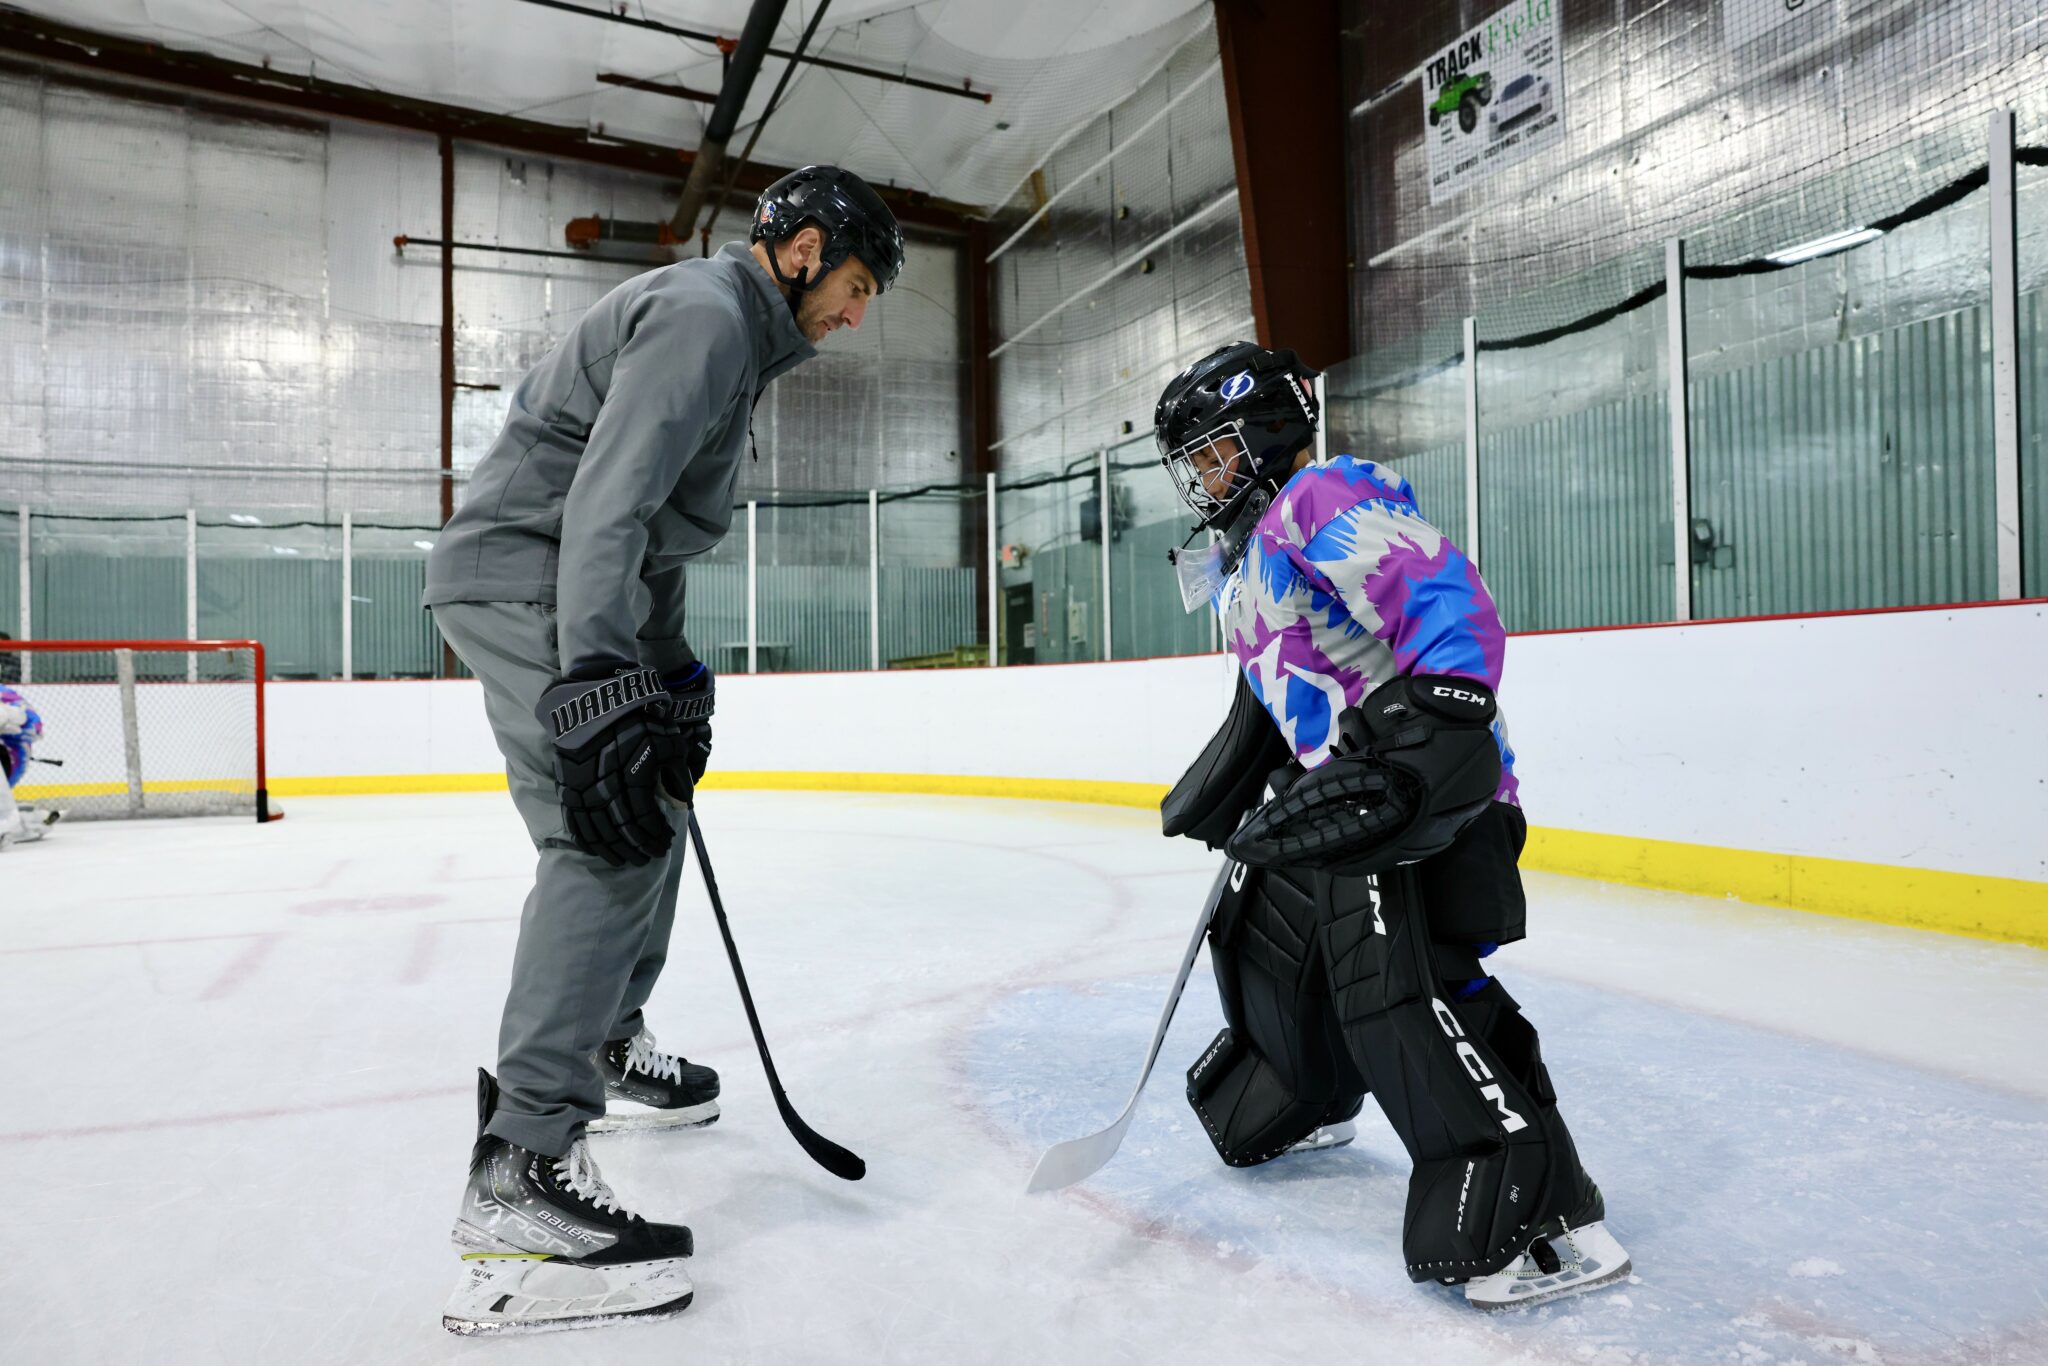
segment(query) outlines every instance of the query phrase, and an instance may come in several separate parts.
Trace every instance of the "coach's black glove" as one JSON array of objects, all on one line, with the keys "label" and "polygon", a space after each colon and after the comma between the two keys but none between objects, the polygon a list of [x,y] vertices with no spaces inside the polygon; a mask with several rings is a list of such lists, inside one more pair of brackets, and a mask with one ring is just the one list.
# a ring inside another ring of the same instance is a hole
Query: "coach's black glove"
[{"label": "coach's black glove", "polygon": [[554,742],[554,763],[568,834],[577,847],[614,865],[643,865],[666,854],[675,835],[662,799],[665,787],[675,800],[687,800],[689,790],[677,780],[689,773],[684,735],[673,714],[676,706],[655,670],[633,667],[611,675],[558,681],[545,693],[535,711]]},{"label": "coach's black glove", "polygon": [[712,747],[711,719],[715,702],[715,679],[708,667],[698,661],[663,681],[674,705],[674,717],[680,732],[682,763],[670,769],[666,789],[679,800],[687,804],[693,800],[694,788],[706,771]]},{"label": "coach's black glove", "polygon": [[1497,704],[1486,684],[1452,676],[1416,675],[1393,679],[1339,717],[1340,737],[1332,757],[1255,811],[1226,847],[1233,858],[1253,866],[1297,866],[1351,875],[1377,872],[1424,859],[1446,848],[1490,803],[1502,778],[1499,752],[1491,731]]}]

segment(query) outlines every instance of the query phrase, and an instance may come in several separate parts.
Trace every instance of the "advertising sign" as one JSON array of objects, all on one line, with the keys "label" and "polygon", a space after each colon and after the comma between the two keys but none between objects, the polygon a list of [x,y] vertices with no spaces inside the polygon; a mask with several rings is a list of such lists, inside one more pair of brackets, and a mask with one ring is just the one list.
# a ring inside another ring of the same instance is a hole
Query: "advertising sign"
[{"label": "advertising sign", "polygon": [[1424,63],[1421,80],[1432,203],[1443,203],[1504,168],[1563,142],[1566,128],[1557,13],[1560,0],[1516,0]]}]

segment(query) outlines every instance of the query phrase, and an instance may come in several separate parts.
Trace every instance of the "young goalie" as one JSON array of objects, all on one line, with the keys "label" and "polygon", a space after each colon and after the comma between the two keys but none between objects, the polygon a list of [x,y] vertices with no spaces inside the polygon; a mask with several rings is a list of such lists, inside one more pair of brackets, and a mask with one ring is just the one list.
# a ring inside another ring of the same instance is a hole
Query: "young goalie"
[{"label": "young goalie", "polygon": [[1403,1229],[1410,1279],[1464,1285],[1468,1302],[1485,1309],[1516,1307],[1617,1282],[1630,1272],[1628,1256],[1605,1228],[1602,1196],[1579,1162],[1529,1020],[1480,960],[1525,934],[1525,904],[1516,862],[1526,835],[1511,752],[1496,701],[1505,639],[1493,602],[1474,565],[1420,515],[1410,486],[1391,470],[1346,455],[1316,464],[1314,376],[1292,354],[1235,342],[1196,362],[1167,385],[1154,417],[1163,462],[1188,508],[1219,538],[1206,554],[1181,552],[1177,560],[1188,605],[1212,604],[1242,673],[1225,723],[1163,803],[1164,829],[1224,849],[1237,866],[1207,932],[1227,1026],[1188,1073],[1188,1098],[1225,1163],[1252,1166],[1294,1149],[1325,1145],[1372,1094],[1414,1161]]},{"label": "young goalie", "polygon": [[34,748],[43,735],[43,720],[23,695],[11,686],[0,685],[0,852],[12,845],[40,841],[59,817],[58,811],[18,807],[13,790],[22,783]]}]

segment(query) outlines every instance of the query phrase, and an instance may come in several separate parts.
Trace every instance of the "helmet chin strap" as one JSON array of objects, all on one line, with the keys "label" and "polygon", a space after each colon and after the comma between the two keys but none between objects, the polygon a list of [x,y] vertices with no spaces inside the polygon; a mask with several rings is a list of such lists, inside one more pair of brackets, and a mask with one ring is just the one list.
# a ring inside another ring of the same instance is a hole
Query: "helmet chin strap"
[{"label": "helmet chin strap", "polygon": [[786,301],[793,316],[799,316],[800,297],[819,282],[811,278],[812,265],[806,264],[793,276],[786,274],[780,264],[777,248],[780,243],[770,243],[767,253],[770,261],[771,272],[777,281],[788,290]]}]

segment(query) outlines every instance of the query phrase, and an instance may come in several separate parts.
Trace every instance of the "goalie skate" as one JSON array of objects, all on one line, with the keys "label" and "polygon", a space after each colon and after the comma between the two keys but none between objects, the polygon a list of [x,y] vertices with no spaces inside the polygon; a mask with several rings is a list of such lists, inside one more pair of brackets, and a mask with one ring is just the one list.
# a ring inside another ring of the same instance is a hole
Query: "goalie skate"
[{"label": "goalie skate", "polygon": [[586,1126],[589,1133],[595,1134],[710,1125],[719,1118],[719,1079],[715,1070],[657,1050],[653,1034],[643,1028],[633,1038],[609,1043],[596,1057],[605,1083],[607,1114]]},{"label": "goalie skate", "polygon": [[1465,1282],[1467,1303],[1487,1311],[1514,1309],[1596,1289],[1625,1280],[1633,1269],[1629,1255],[1600,1222],[1539,1240],[1501,1272]]},{"label": "goalie skate", "polygon": [[0,817],[0,852],[13,845],[32,843],[43,839],[49,830],[63,816],[59,810],[42,810],[30,807],[21,807]]},{"label": "goalie skate", "polygon": [[1356,1140],[1356,1123],[1348,1119],[1322,1125],[1284,1151],[1288,1154],[1294,1154],[1326,1150],[1346,1146]]},{"label": "goalie skate", "polygon": [[1347,1146],[1355,1140],[1357,1133],[1356,1118],[1363,1108],[1363,1096],[1347,1104],[1334,1104],[1325,1114],[1322,1123],[1307,1135],[1286,1149],[1283,1155],[1321,1151]]}]

